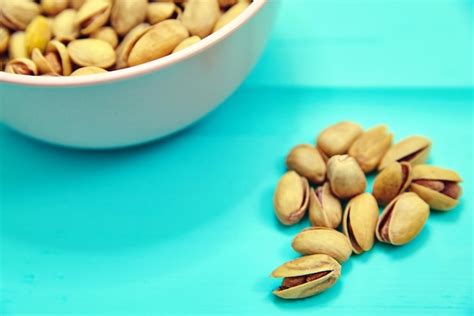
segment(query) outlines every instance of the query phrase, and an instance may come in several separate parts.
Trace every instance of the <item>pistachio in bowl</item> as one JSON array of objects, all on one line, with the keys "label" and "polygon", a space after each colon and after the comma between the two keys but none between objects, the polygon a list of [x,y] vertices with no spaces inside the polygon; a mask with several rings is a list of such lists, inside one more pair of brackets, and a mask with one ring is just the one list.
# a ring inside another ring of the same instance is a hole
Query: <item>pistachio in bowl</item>
[{"label": "pistachio in bowl", "polygon": [[14,74],[39,76],[70,76],[94,74],[135,66],[175,53],[195,44],[223,27],[234,19],[250,6],[252,0],[170,0],[166,1],[138,0],[43,0],[39,1],[25,0],[1,0],[0,15],[0,53],[4,54],[0,70]]},{"label": "pistachio in bowl", "polygon": [[279,3],[267,0],[177,0],[173,1],[153,0],[0,0],[0,85],[1,103],[0,120],[8,126],[25,134],[50,143],[81,148],[115,148],[138,144],[157,139],[190,125],[219,105],[238,87],[253,67],[264,49]]}]

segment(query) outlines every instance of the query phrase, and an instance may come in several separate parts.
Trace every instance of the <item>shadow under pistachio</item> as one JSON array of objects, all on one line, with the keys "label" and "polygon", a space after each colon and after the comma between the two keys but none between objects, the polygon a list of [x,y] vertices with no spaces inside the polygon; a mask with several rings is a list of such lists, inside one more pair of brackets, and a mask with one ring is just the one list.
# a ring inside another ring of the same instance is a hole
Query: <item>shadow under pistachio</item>
[{"label": "shadow under pistachio", "polygon": [[[340,295],[343,289],[344,284],[342,275],[337,282],[329,289],[317,295],[302,299],[294,300],[286,300],[273,295],[270,291],[269,298],[275,305],[278,309],[285,310],[300,310],[303,308],[307,308],[313,311],[317,310],[319,308],[324,308],[334,300]],[[275,288],[278,287],[279,282],[276,282]]]},{"label": "shadow under pistachio", "polygon": [[428,221],[438,221],[442,222],[451,223],[457,222],[462,213],[467,211],[469,211],[465,209],[464,204],[462,198],[461,199],[461,200],[457,206],[453,209],[448,211],[439,211],[431,209],[430,211],[430,215],[428,219]]},{"label": "shadow under pistachio", "polygon": [[377,242],[374,248],[378,248],[385,254],[396,260],[402,260],[412,255],[417,251],[422,248],[422,246],[428,242],[429,236],[431,232],[429,225],[426,225],[416,238],[407,244],[399,246],[392,245],[380,242]]}]

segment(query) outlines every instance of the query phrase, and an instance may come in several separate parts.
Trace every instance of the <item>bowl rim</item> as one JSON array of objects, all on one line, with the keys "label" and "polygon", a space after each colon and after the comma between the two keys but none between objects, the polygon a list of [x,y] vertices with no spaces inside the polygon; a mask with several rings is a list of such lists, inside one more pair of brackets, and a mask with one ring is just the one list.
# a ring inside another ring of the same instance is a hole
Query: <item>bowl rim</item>
[{"label": "bowl rim", "polygon": [[32,76],[12,74],[0,71],[0,83],[8,83],[20,85],[44,87],[69,87],[94,85],[106,83],[138,77],[166,68],[182,61],[189,59],[207,49],[217,44],[228,37],[251,19],[270,0],[253,0],[249,7],[245,10],[229,23],[216,32],[211,34],[195,44],[183,50],[143,64],[131,67],[99,74],[95,74],[84,76],[63,77],[43,76]]}]

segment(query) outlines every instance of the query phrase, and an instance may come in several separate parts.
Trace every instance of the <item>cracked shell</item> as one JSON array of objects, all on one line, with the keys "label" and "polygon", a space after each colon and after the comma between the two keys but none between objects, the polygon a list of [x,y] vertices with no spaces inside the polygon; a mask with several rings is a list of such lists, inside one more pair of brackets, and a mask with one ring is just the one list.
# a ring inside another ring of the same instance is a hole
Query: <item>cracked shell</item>
[{"label": "cracked shell", "polygon": [[315,147],[306,144],[302,144],[297,146],[292,149],[288,155],[286,160],[286,164],[289,170],[293,170],[305,177],[309,180],[314,183],[321,183],[325,180],[326,172],[326,164],[320,154]]},{"label": "cracked shell", "polygon": [[337,228],[341,222],[342,214],[342,209],[340,201],[333,195],[330,189],[329,183],[325,183],[324,185],[317,188],[316,190],[310,189],[310,197],[309,216],[312,226],[326,227],[331,228]]},{"label": "cracked shell", "polygon": [[339,263],[328,255],[320,254],[305,256],[285,263],[273,271],[271,276],[275,278],[283,278],[282,285],[273,291],[273,294],[284,299],[299,299],[312,296],[320,293],[328,289],[334,285],[340,276],[341,271],[341,267]]},{"label": "cracked shell", "polygon": [[356,123],[344,121],[345,122],[340,122],[325,129],[321,132],[317,138],[317,147],[329,158],[336,155],[346,154],[351,146],[357,138],[361,135],[363,131],[360,125],[356,124]]},{"label": "cracked shell", "polygon": [[112,0],[86,0],[83,5],[79,9],[75,18],[75,23],[80,30],[80,33],[84,35],[88,35],[92,33],[98,29],[106,24],[109,19],[111,12],[112,4]]},{"label": "cracked shell", "polygon": [[369,129],[358,137],[349,149],[348,154],[356,159],[364,172],[368,173],[375,169],[379,164],[381,160],[392,144],[393,134],[389,133],[387,127],[382,125]]},{"label": "cracked shell", "polygon": [[426,165],[418,165],[413,168],[413,180],[409,190],[416,193],[435,210],[446,211],[453,209],[458,204],[460,196],[462,195],[462,190],[459,184],[463,180],[455,171],[434,166]]},{"label": "cracked shell", "polygon": [[420,233],[424,226],[429,215],[429,205],[425,202],[416,194],[411,192],[407,192],[400,195],[388,204],[380,216],[377,224],[376,233],[377,239],[382,242],[394,245],[402,245],[411,241]]},{"label": "cracked shell", "polygon": [[390,148],[384,156],[378,168],[379,171],[385,168],[390,164],[395,161],[400,162],[404,161],[409,162],[412,166],[424,163],[428,158],[431,147],[431,141],[425,137],[419,136],[411,136],[401,141]]},{"label": "cracked shell", "polygon": [[309,203],[309,185],[307,180],[293,171],[289,171],[281,178],[277,186],[274,196],[274,203],[275,213],[280,222],[285,225],[292,225],[300,221],[305,214]]},{"label": "cracked shell", "polygon": [[332,257],[341,263],[348,260],[352,252],[352,248],[350,243],[346,236],[338,231],[330,228],[322,227],[311,227],[305,229],[295,236],[292,243],[292,246],[294,250],[303,255],[320,254],[325,254]]},{"label": "cracked shell", "polygon": [[393,162],[384,169],[375,177],[373,185],[373,195],[381,205],[386,205],[397,196],[407,190],[412,180],[412,168],[410,163],[406,162]]},{"label": "cracked shell", "polygon": [[373,247],[375,236],[375,230],[379,216],[377,203],[374,197],[369,193],[363,193],[350,200],[345,209],[343,221],[343,231],[349,240],[353,251],[358,254],[368,251]]}]

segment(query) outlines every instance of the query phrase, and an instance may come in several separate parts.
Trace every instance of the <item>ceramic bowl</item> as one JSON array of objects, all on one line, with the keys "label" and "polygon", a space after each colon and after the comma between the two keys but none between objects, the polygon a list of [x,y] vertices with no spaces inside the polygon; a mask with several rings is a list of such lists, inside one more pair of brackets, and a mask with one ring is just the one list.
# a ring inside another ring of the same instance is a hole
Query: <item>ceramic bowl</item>
[{"label": "ceramic bowl", "polygon": [[26,135],[54,144],[81,148],[102,149],[130,146],[161,138],[192,124],[214,109],[236,90],[256,63],[263,50],[270,33],[277,8],[277,1],[254,0],[252,4],[238,17],[220,30],[185,50],[145,64],[104,74],[75,77],[44,77],[22,76],[0,72],[0,118],[4,124]]}]

